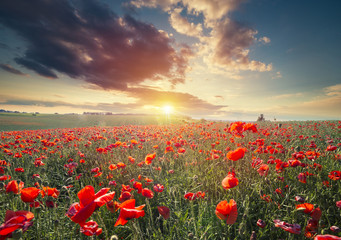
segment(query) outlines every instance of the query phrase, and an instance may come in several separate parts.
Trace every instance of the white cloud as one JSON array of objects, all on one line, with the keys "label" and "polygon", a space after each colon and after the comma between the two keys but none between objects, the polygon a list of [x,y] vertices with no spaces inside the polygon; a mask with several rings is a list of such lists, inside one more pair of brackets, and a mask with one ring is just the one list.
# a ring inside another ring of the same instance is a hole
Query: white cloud
[{"label": "white cloud", "polygon": [[[237,9],[239,5],[246,1],[242,0],[132,0],[130,3],[137,7],[161,7],[164,11],[168,11],[170,15],[169,20],[173,28],[180,33],[190,36],[198,37],[200,42],[195,46],[198,50],[196,54],[198,58],[202,58],[210,69],[215,72],[221,71],[234,76],[239,76],[239,71],[245,70],[263,72],[272,71],[272,64],[267,64],[250,58],[249,48],[256,42],[259,41],[265,44],[271,41],[268,37],[263,37],[258,40],[255,36],[258,31],[246,25],[241,24],[230,19],[228,14]],[[183,11],[187,11],[188,14],[196,15],[203,14],[203,22],[196,24],[189,22],[185,15],[179,14]],[[203,35],[203,27],[205,27],[206,35]]]},{"label": "white cloud", "polygon": [[299,92],[301,93],[295,93],[283,94],[269,97],[269,99],[274,99],[272,100],[279,99],[283,99],[294,98],[303,96],[303,93]]},{"label": "white cloud", "polygon": [[231,12],[231,11],[236,9],[240,3],[245,2],[242,0],[182,0],[183,4],[189,9],[189,11],[196,13],[202,12],[208,21],[221,19],[222,18],[227,15],[227,13]]},{"label": "white cloud", "polygon": [[267,44],[271,42],[270,38],[269,38],[265,36],[263,37],[258,40],[264,44]]},{"label": "white cloud", "polygon": [[282,75],[280,71],[278,71],[275,73],[276,74],[272,76],[272,79],[275,79],[282,78]]},{"label": "white cloud", "polygon": [[166,11],[170,10],[171,6],[176,3],[180,1],[177,0],[133,0],[129,2],[132,5],[138,8],[144,7],[155,8],[159,6],[164,10]]},{"label": "white cloud", "polygon": [[190,36],[197,37],[201,36],[202,32],[202,24],[196,24],[188,22],[188,20],[180,14],[183,9],[181,8],[176,8],[170,12],[170,18],[169,16],[170,23],[175,30],[180,33],[183,34]]},{"label": "white cloud", "polygon": [[338,84],[334,85],[324,88],[324,92],[325,92],[327,96],[341,96],[341,84]]}]

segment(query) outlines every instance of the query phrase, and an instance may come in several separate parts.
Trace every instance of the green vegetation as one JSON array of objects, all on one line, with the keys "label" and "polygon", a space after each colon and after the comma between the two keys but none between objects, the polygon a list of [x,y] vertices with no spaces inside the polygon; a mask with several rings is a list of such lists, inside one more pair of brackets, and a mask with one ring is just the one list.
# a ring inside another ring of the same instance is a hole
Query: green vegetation
[{"label": "green vegetation", "polygon": [[102,126],[102,127],[109,126],[134,125],[158,125],[172,123],[179,123],[183,121],[183,117],[173,117],[170,119],[163,115],[146,115],[130,114],[106,115],[98,115],[66,114],[37,114],[35,115],[27,113],[0,113],[0,131],[8,131],[31,130],[44,129],[67,128],[85,127]]},{"label": "green vegetation", "polygon": [[[124,125],[116,127],[62,128],[57,129],[15,132],[1,132],[0,149],[1,168],[0,207],[0,224],[4,222],[6,210],[25,210],[34,213],[33,225],[23,234],[20,228],[12,233],[17,239],[110,239],[113,235],[120,239],[249,239],[254,230],[258,240],[277,239],[308,239],[306,229],[310,219],[317,219],[317,225],[311,235],[324,234],[341,235],[330,230],[331,226],[341,226],[341,210],[336,203],[341,200],[341,172],[337,173],[341,168],[341,122],[323,121],[325,122],[285,122],[279,127],[276,123],[262,122],[257,125],[257,132],[253,132],[255,125],[239,123],[232,124],[208,122],[200,123],[157,125]],[[97,208],[86,221],[95,220],[103,232],[98,236],[86,236],[80,232],[80,226],[66,215],[72,205],[80,200],[79,191],[86,186],[93,186],[96,192],[104,188],[110,188],[109,192],[115,191],[115,196],[108,203],[126,201],[123,192],[129,191],[137,206],[145,205],[143,217],[129,218],[127,224],[114,226],[123,209],[109,211],[106,204]],[[27,202],[23,202],[22,194],[10,192],[6,193],[7,185],[13,180],[24,182],[24,188],[38,187],[40,191],[44,187],[54,188],[59,192],[57,197],[38,195],[34,201],[38,208]],[[215,212],[218,202],[234,199],[237,205],[238,213],[236,221],[230,225],[218,218]],[[319,218],[310,212],[305,213],[296,207],[300,202],[295,200],[295,196],[301,196],[316,209],[320,208],[322,214]],[[275,218],[290,224],[299,224],[301,228],[299,234],[294,234],[274,226]],[[222,180],[233,170],[240,184],[228,189],[222,186]],[[139,181],[143,188],[152,190],[154,197],[148,198],[139,192],[135,185]],[[170,210],[170,218],[164,219],[158,212],[158,206],[167,206]],[[75,119],[81,116],[64,116],[40,115],[41,119],[50,119],[58,123],[58,117]],[[246,149],[245,156],[229,157],[235,149]],[[191,192],[197,195],[196,199],[185,199],[185,194]],[[263,228],[257,227],[257,219],[262,219],[267,225]],[[153,187],[160,183],[165,189],[158,193]],[[258,170],[262,164],[269,166],[268,172]],[[151,157],[150,164],[146,159],[147,155],[154,153],[156,158]],[[121,122],[134,120],[122,117]]]}]

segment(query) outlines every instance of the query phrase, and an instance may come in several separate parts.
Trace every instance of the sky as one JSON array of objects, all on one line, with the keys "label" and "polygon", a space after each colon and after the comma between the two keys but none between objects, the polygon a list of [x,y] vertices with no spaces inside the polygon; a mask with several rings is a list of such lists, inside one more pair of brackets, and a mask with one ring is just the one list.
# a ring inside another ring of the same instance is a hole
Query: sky
[{"label": "sky", "polygon": [[254,121],[262,113],[267,120],[324,120],[341,119],[341,14],[341,2],[330,0],[179,0],[6,0],[0,2],[0,109],[28,112],[55,113],[111,112],[116,113],[142,113],[146,114],[161,113],[165,110],[199,119]]}]

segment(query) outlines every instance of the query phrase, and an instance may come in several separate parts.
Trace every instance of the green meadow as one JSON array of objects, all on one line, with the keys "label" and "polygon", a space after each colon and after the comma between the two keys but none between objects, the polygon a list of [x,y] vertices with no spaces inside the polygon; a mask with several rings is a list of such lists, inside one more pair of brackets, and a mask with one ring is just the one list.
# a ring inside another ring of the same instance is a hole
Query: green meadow
[{"label": "green meadow", "polygon": [[[52,128],[26,131],[0,131],[0,150],[0,239],[113,239],[155,239],[239,240],[298,239],[341,239],[341,233],[336,231],[341,225],[341,122],[335,121],[281,122],[283,123],[265,122],[255,124],[199,121],[187,122],[178,118],[178,124],[160,124],[171,120],[148,116],[100,116],[4,114],[1,118],[7,129],[20,127],[25,128]],[[336,238],[316,238],[320,235],[331,235]],[[160,206],[170,212],[160,211]],[[146,125],[131,125],[136,122]]]},{"label": "green meadow", "polygon": [[100,126],[104,127],[109,126],[134,125],[148,125],[146,124],[157,125],[171,123],[178,123],[183,122],[183,117],[172,117],[170,118],[164,115],[150,115],[128,114],[106,115],[94,115],[72,114],[38,114],[34,115],[31,113],[0,113],[0,131],[11,131],[30,130],[45,129],[66,128],[87,127]]}]

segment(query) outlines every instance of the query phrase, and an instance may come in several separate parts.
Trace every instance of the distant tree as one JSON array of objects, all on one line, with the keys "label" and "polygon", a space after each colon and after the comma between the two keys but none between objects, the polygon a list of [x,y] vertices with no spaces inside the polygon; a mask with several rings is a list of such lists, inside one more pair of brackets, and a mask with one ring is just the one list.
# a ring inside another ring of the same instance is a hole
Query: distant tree
[{"label": "distant tree", "polygon": [[259,114],[261,115],[257,118],[257,121],[265,121],[264,115],[263,114]]}]

